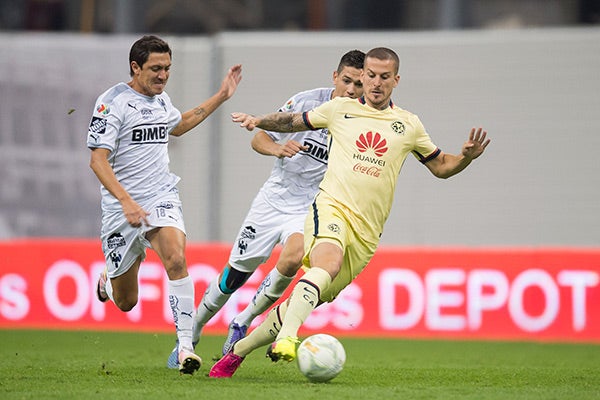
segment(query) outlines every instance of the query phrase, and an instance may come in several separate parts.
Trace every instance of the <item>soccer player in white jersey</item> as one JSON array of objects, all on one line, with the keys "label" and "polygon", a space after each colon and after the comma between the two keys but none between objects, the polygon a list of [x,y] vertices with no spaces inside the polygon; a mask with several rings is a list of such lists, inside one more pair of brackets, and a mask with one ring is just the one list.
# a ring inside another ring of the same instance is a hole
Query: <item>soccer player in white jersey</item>
[{"label": "soccer player in white jersey", "polygon": [[157,36],[144,36],[132,45],[129,58],[131,80],[127,83],[117,83],[98,97],[89,127],[87,145],[91,150],[90,166],[101,183],[102,205],[101,242],[107,266],[98,280],[97,295],[100,301],[112,300],[121,311],[130,311],[138,302],[138,271],[148,248],[152,248],[162,261],[168,277],[168,295],[179,343],[177,354],[180,373],[192,374],[201,367],[201,358],[192,351],[192,328],[194,309],[194,285],[187,271],[185,252],[186,239],[184,222],[177,187],[180,178],[170,172],[167,148],[170,135],[181,136],[199,124],[219,106],[233,95],[241,78],[241,65],[231,66],[217,93],[195,108],[183,113],[176,109],[164,89],[170,74],[172,52],[168,44]]},{"label": "soccer player in white jersey", "polygon": [[295,359],[299,328],[315,307],[324,302],[331,302],[366,266],[376,250],[383,227],[392,205],[397,177],[407,156],[410,152],[438,178],[447,178],[460,172],[483,153],[489,143],[484,130],[473,128],[459,155],[445,153],[435,146],[417,116],[396,106],[390,98],[399,81],[399,58],[394,51],[381,47],[370,50],[366,55],[362,77],[364,96],[358,99],[334,99],[308,112],[271,114],[261,117],[238,113],[232,115],[233,121],[250,130],[256,127],[277,131],[290,131],[327,128],[330,136],[329,165],[305,222],[305,253],[303,264],[306,272],[296,285],[289,299],[273,309],[262,323],[246,337],[237,342],[227,354],[212,367],[209,375],[213,377],[231,377],[246,356],[255,349],[272,342],[266,353],[273,361],[284,360],[290,361]]},{"label": "soccer player in white jersey", "polygon": [[[252,140],[252,147],[259,153],[277,157],[270,176],[258,192],[240,229],[228,261],[220,275],[210,283],[196,311],[193,339],[194,343],[198,343],[203,326],[220,310],[234,292],[243,285],[255,270],[269,258],[275,246],[280,243],[284,246],[276,265],[264,279],[251,302],[229,325],[229,332],[222,351],[225,355],[233,343],[245,336],[247,329],[255,318],[274,304],[291,282],[302,264],[304,219],[317,190],[327,166],[327,133],[325,129],[285,134],[262,131],[257,132]],[[356,98],[362,95],[360,77],[365,54],[358,50],[352,50],[343,55],[333,75],[334,88],[319,88],[298,93],[289,99],[277,112],[300,112],[307,111],[333,98],[340,97]],[[166,362],[169,368],[178,368],[175,348]]]}]

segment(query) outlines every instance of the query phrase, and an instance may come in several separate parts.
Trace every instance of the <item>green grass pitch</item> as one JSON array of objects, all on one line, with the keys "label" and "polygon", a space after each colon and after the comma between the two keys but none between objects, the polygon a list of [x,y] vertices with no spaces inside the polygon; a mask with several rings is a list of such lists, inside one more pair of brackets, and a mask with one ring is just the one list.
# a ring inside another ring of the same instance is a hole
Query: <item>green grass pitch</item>
[{"label": "green grass pitch", "polygon": [[561,399],[600,399],[600,345],[509,342],[339,338],[347,351],[347,362],[341,374],[331,382],[323,384],[309,383],[299,372],[295,363],[273,363],[266,359],[264,349],[257,350],[248,357],[232,379],[211,379],[206,376],[219,352],[224,338],[220,336],[205,336],[197,349],[205,363],[195,376],[180,376],[178,372],[166,369],[165,362],[174,342],[174,335],[80,331],[0,330],[0,399],[208,399],[226,400],[341,399],[379,400],[398,399]]}]

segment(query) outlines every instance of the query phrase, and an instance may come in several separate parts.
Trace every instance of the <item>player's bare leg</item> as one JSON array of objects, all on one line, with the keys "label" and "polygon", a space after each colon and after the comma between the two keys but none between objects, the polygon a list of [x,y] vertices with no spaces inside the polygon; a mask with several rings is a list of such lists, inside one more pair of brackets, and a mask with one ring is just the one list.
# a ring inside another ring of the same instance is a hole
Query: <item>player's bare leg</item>
[{"label": "player's bare leg", "polygon": [[222,349],[223,355],[227,354],[233,345],[235,343],[244,337],[253,320],[264,312],[274,304],[283,294],[286,289],[293,280],[297,272],[300,268],[303,255],[303,235],[299,233],[294,233],[288,238],[283,248],[275,268],[273,268],[265,278],[259,287],[254,297],[247,307],[230,322],[229,326],[228,335]]},{"label": "player's bare leg", "polygon": [[139,257],[130,268],[123,274],[117,277],[108,279],[106,282],[105,289],[108,297],[112,299],[116,306],[122,311],[126,312],[131,311],[138,301],[138,274],[141,262],[141,257]]},{"label": "player's bare leg", "polygon": [[162,227],[151,231],[147,234],[147,238],[163,263],[169,279],[168,285],[169,301],[173,315],[177,334],[179,371],[183,374],[192,374],[200,368],[202,361],[200,357],[195,354],[192,342],[192,328],[194,313],[194,286],[191,278],[188,274],[185,256],[185,235],[181,230],[171,227]]}]

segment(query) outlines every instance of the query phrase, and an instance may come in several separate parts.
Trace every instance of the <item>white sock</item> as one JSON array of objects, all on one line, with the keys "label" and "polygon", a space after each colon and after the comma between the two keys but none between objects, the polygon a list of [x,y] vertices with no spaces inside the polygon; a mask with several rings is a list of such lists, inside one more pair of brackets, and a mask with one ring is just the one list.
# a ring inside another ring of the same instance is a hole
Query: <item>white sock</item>
[{"label": "white sock", "polygon": [[250,326],[252,322],[256,317],[264,312],[276,302],[282,295],[294,278],[283,275],[274,267],[264,279],[258,289],[253,299],[243,311],[234,318],[234,322],[240,325]]},{"label": "white sock", "polygon": [[230,297],[232,294],[225,294],[220,290],[219,285],[220,276],[211,281],[211,282],[206,290],[200,303],[196,311],[196,314],[194,318],[193,331],[193,341],[198,342],[202,330],[205,324],[220,310]]},{"label": "white sock", "polygon": [[193,349],[192,342],[192,329],[194,314],[194,286],[191,277],[189,276],[178,280],[170,280],[168,283],[168,290],[170,306],[172,310],[174,319],[175,326],[180,348]]}]

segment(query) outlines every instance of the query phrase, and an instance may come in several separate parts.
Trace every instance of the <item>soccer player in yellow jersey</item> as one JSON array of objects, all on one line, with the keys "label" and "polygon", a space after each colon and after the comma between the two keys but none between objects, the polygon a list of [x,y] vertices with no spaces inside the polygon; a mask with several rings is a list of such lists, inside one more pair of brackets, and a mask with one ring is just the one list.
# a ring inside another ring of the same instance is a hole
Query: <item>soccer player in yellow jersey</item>
[{"label": "soccer player in yellow jersey", "polygon": [[324,302],[331,302],[366,266],[376,250],[383,227],[391,209],[397,178],[407,156],[410,152],[438,178],[448,178],[460,172],[483,153],[490,141],[482,128],[473,128],[459,155],[444,153],[433,143],[417,116],[396,106],[390,98],[399,81],[399,58],[395,52],[387,48],[374,48],[366,54],[362,76],[364,95],[360,99],[337,98],[305,113],[274,113],[259,117],[241,113],[232,114],[232,120],[251,131],[256,127],[267,130],[289,132],[327,127],[329,134],[329,159],[328,168],[305,222],[305,255],[303,262],[306,272],[296,285],[289,299],[273,309],[262,324],[247,336],[236,343],[230,351],[214,365],[210,372],[211,377],[231,377],[248,353],[259,347],[271,343],[266,354],[274,361],[295,359],[299,328],[316,306]]}]

